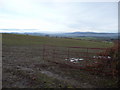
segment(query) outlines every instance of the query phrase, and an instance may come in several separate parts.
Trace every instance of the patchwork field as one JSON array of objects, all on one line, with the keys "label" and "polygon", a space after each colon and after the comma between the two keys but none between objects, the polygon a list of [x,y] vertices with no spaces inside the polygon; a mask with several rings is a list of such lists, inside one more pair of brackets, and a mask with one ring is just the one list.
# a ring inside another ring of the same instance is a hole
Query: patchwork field
[{"label": "patchwork field", "polygon": [[[65,60],[64,56],[66,57],[65,51],[68,51],[67,47],[78,47],[97,48],[108,48],[114,45],[113,44],[113,43],[98,41],[80,40],[63,38],[47,37],[31,36],[27,35],[7,34],[2,34],[2,58],[3,78],[2,82],[3,88],[90,88],[113,87],[117,87],[116,83],[116,79],[103,75],[99,74],[96,74],[92,72],[74,68],[69,65],[65,64]],[[45,47],[50,45],[55,47],[55,52],[53,52],[54,50],[49,47],[46,49]],[[76,49],[72,50],[72,48],[70,52],[77,52],[80,50]],[[59,53],[55,57],[51,56],[56,53],[58,49]],[[77,56],[70,54],[69,53],[70,58],[74,58]],[[44,53],[44,48],[46,52],[46,50],[50,49],[47,53]],[[60,58],[57,57],[61,57],[64,58],[62,62]],[[53,61],[57,61],[57,63],[55,62]],[[47,54],[47,56],[44,55]]]}]

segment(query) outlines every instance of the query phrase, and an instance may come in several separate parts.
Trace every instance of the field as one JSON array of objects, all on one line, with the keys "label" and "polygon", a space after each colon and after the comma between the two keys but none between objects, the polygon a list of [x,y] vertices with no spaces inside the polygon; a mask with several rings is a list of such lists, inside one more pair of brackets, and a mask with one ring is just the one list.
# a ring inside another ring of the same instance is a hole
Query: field
[{"label": "field", "polygon": [[96,42],[92,41],[94,42],[82,40],[80,41],[74,39],[60,38],[50,37],[52,38],[48,37],[41,37],[35,36],[19,35],[15,34],[13,35],[7,34],[3,34],[3,44],[7,45],[11,45],[14,46],[12,45],[19,46],[31,46],[36,45],[34,46],[45,45],[43,44],[48,45],[63,46],[63,47],[74,46],[88,47],[92,47],[96,48],[94,47],[105,48],[110,47],[114,44],[103,42],[102,43],[98,41],[99,42]]},{"label": "field", "polygon": [[[27,35],[7,34],[2,34],[2,52],[3,76],[3,80],[2,82],[3,88],[98,88],[113,87],[117,87],[116,84],[116,79],[106,76],[98,74],[95,74],[89,71],[87,71],[80,69],[76,69],[70,66],[71,65],[64,64],[64,59],[62,59],[62,60],[58,58],[62,54],[66,55],[64,51],[67,51],[67,47],[78,47],[97,48],[108,48],[114,45],[113,44],[113,43],[98,41],[80,40],[64,38],[46,37],[33,36]],[[54,56],[56,52],[57,51],[53,52],[55,49],[59,50],[58,56]],[[76,49],[72,50],[71,48],[71,51],[77,52],[80,50]],[[75,55],[69,54],[70,58]],[[48,46],[50,46],[54,46],[54,49],[50,49],[53,48]],[[53,61],[57,61],[57,63],[55,62]]]}]

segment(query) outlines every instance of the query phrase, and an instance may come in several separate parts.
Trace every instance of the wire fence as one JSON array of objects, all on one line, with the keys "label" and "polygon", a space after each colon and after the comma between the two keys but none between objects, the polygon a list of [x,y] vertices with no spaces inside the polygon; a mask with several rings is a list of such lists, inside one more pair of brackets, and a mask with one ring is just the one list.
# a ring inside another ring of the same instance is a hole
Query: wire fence
[{"label": "wire fence", "polygon": [[44,45],[43,48],[43,60],[47,60],[54,63],[58,63],[63,65],[66,66],[71,66],[73,68],[80,69],[84,69],[90,71],[99,72],[97,73],[101,72],[105,74],[111,75],[113,74],[112,71],[113,70],[111,66],[111,64],[112,58],[109,56],[100,56],[99,53],[104,51],[108,48],[95,48],[79,47],[60,47],[54,46]]}]

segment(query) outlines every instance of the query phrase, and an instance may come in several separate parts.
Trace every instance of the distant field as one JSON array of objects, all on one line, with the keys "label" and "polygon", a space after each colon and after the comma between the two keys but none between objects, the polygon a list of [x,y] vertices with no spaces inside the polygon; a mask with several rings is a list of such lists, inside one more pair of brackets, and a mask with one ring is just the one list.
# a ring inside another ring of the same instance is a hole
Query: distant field
[{"label": "distant field", "polygon": [[95,42],[96,41],[82,40],[71,39],[63,38],[48,37],[36,36],[25,35],[11,34],[2,34],[2,44],[5,45],[10,45],[15,46],[13,45],[22,46],[20,45],[25,46],[23,45],[28,46],[29,44],[29,46],[33,45],[37,46],[42,45],[48,45],[61,46],[65,47],[74,46],[86,47],[90,47],[97,48],[95,47],[100,48],[105,48],[113,46],[113,43],[99,41]]},{"label": "distant field", "polygon": [[95,39],[96,40],[98,38],[92,37],[76,37],[76,39],[84,39],[88,40],[86,39],[90,40],[94,40]]}]

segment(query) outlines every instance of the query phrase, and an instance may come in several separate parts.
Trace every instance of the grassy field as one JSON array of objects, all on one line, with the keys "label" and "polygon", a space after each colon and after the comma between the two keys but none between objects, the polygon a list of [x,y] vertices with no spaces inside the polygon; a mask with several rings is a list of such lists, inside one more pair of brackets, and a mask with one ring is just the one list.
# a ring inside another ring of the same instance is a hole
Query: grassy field
[{"label": "grassy field", "polygon": [[99,41],[97,42],[85,40],[79,40],[63,38],[48,37],[32,36],[24,35],[8,34],[3,34],[2,37],[3,37],[2,42],[3,40],[3,44],[8,45],[22,46],[29,45],[29,46],[32,45],[37,45],[35,46],[44,45],[48,45],[61,46],[65,47],[74,46],[87,47],[91,47],[95,48],[95,47],[100,48],[104,48],[111,47],[113,44],[114,43],[102,42]]},{"label": "grassy field", "polygon": [[[26,35],[8,34],[2,34],[2,62],[3,66],[2,69],[3,75],[2,84],[3,88],[98,88],[113,87],[117,87],[116,84],[116,79],[103,75],[99,74],[95,74],[90,72],[79,69],[76,69],[66,64],[62,63],[57,59],[58,63],[54,63],[51,61],[55,61],[53,59],[49,60],[45,60],[42,56],[43,54],[42,49],[43,51],[43,45],[51,45],[64,47],[63,49],[64,51],[66,47],[73,46],[87,47],[100,48],[105,48],[110,47],[114,44],[113,43],[103,42],[97,42],[85,40],[66,39],[64,38],[45,37],[33,36]],[[50,56],[52,52],[50,50]],[[58,49],[62,50],[62,48],[60,48]],[[65,54],[63,53],[61,52],[61,54]]]}]

